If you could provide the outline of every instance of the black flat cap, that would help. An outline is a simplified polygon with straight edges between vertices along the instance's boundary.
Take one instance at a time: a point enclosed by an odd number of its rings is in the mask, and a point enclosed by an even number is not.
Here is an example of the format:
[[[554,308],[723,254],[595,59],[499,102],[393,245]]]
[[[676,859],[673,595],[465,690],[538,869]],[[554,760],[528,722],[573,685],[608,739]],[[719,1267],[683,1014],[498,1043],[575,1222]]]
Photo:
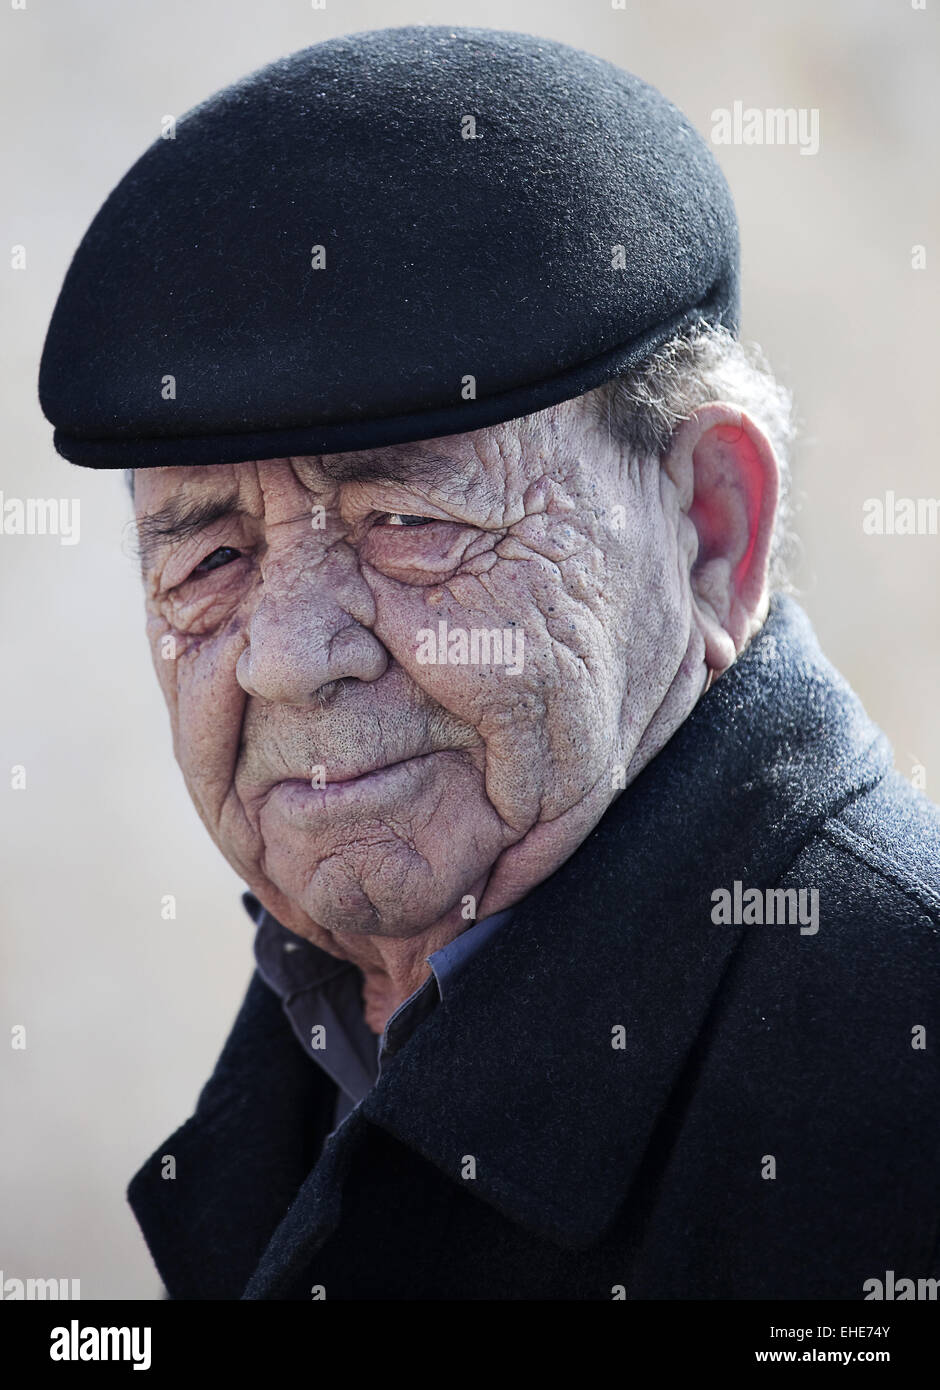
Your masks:
[[[407,27],[334,38],[273,63],[212,97],[179,120],[174,138],[158,138],[106,199],[72,260],[51,321],[40,367],[39,395],[59,452],[77,464],[105,468],[219,463],[354,450],[463,432],[528,414],[585,392],[643,358],[678,329],[701,318],[737,329],[737,225],[731,196],[711,152],[679,111],[650,86],[603,60],[543,38],[471,28]]]

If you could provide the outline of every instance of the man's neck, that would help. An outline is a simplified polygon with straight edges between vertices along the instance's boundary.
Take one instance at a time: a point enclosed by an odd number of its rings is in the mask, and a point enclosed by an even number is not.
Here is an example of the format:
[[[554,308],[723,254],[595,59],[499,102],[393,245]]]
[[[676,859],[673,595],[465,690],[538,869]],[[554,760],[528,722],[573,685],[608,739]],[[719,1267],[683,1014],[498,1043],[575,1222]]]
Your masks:
[[[330,953],[355,964],[363,973],[363,1005],[366,1022],[372,1032],[380,1036],[389,1017],[431,975],[427,958],[453,941],[472,925],[475,919],[466,917],[461,902],[443,917],[418,933],[407,937],[351,932],[333,932],[316,943]],[[485,881],[475,886],[480,894],[484,891]]]

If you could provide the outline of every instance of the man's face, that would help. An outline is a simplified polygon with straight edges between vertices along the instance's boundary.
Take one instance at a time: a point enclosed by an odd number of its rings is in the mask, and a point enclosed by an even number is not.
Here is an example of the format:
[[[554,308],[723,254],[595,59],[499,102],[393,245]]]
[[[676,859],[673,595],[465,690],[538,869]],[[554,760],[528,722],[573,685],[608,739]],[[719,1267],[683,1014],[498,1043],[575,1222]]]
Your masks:
[[[688,661],[692,626],[686,546],[675,489],[655,463],[630,466],[581,399],[489,430],[374,451],[208,467],[138,470],[134,484],[143,544],[149,639],[172,722],[175,752],[196,807],[219,848],[265,906],[292,930],[320,942],[328,932],[412,936],[460,909],[464,895],[473,895],[480,917],[514,900],[564,861],[630,776],[658,749],[657,724]],[[502,663],[431,661],[442,625],[472,634],[512,633]],[[452,634],[437,658],[461,653]]]

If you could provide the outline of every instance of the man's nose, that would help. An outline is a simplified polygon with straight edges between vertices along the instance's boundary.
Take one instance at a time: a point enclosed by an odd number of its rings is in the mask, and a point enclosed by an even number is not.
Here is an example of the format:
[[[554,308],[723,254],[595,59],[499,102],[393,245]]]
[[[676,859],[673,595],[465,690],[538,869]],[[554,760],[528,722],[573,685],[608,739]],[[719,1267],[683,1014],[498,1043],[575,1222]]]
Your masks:
[[[386,648],[363,623],[366,609],[371,608],[371,594],[360,579],[365,595],[357,602],[339,602],[335,594],[324,593],[322,572],[316,571],[308,579],[295,576],[290,584],[263,592],[248,626],[248,643],[237,661],[236,676],[245,693],[270,702],[303,706],[321,705],[335,682],[350,678],[375,682],[388,667]]]

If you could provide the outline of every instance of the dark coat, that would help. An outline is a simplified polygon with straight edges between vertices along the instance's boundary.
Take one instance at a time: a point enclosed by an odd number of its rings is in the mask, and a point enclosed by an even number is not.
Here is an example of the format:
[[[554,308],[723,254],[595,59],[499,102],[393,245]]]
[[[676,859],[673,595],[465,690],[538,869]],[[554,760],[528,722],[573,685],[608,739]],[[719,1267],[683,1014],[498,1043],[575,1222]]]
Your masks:
[[[224,1051],[191,1119],[161,1146],[130,1183],[129,1198],[171,1298],[308,1299],[319,1285],[328,1299],[612,1299],[861,1298],[868,1279],[937,1276],[940,1149],[940,814],[892,770],[890,747],[818,648],[805,615],[791,600],[777,597],[761,634],[563,866],[527,896],[511,921],[472,960],[346,1123],[328,1140],[336,1088],[303,1052],[272,993],[255,974]],[[746,887],[819,889],[819,930],[811,935],[796,925],[723,925],[712,922],[713,890]],[[176,1179],[161,1178],[161,1156],[176,1156]]]

